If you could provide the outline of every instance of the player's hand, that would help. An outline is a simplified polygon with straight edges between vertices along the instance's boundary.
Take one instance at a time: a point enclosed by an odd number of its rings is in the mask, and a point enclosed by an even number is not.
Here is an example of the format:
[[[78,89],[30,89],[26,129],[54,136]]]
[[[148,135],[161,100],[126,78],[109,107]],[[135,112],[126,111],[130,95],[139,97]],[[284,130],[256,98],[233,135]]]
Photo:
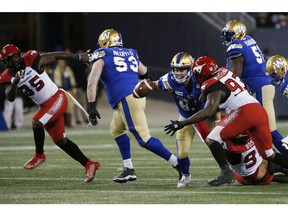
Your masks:
[[[189,96],[188,99],[188,106],[189,108],[192,112],[194,114],[200,110],[200,105],[198,101],[197,103],[196,99],[195,101],[193,97]]]
[[[85,63],[89,63],[89,60],[91,56],[91,50],[90,49],[85,52],[80,54],[79,53],[79,57],[80,61],[83,61]]]
[[[165,131],[167,135],[170,133],[172,133],[169,135],[173,136],[176,131],[184,127],[185,125],[184,126],[183,122],[179,121],[170,120],[171,122],[171,124],[165,126],[164,132]]]
[[[96,109],[96,102],[92,102],[90,103],[89,104],[89,120],[91,124],[95,126],[96,124],[97,126],[98,122],[97,118],[100,119],[101,119],[101,117],[99,113]]]
[[[17,72],[15,76],[15,82],[17,82],[18,83],[20,79],[22,79],[23,78],[25,74],[25,70],[21,70]]]

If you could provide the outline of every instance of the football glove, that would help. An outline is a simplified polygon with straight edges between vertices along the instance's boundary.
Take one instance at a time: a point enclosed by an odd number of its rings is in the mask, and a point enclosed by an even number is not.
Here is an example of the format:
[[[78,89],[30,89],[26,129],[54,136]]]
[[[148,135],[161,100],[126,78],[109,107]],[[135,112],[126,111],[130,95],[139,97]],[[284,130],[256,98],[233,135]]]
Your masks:
[[[200,110],[200,106],[199,102],[198,102],[195,100],[194,99],[192,96],[188,96],[188,105],[189,109],[193,112],[191,113],[194,114]]]
[[[173,136],[176,131],[184,127],[185,126],[183,122],[184,121],[178,121],[170,120],[171,122],[171,124],[165,126],[164,132],[166,132],[167,136],[170,132],[171,133],[170,136]]]
[[[99,113],[96,109],[96,101],[94,102],[90,102],[89,105],[89,120],[91,124],[95,126],[96,125],[98,124],[97,118],[101,119],[101,117]]]

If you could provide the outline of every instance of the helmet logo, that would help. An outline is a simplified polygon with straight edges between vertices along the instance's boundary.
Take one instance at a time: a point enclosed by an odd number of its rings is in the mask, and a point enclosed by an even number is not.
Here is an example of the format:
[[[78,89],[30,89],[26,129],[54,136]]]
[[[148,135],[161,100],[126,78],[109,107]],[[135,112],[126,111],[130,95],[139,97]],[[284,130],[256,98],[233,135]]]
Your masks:
[[[110,35],[110,31],[106,32],[105,31],[102,35],[102,39],[105,40],[109,39]]]
[[[194,69],[197,73],[201,73],[202,69],[206,64],[206,63],[198,66],[195,66]]]
[[[242,25],[237,25],[239,32],[243,33],[245,31],[245,27]]]
[[[277,59],[273,62],[273,66],[274,70],[276,70],[280,68],[285,65],[283,59],[279,58]]]

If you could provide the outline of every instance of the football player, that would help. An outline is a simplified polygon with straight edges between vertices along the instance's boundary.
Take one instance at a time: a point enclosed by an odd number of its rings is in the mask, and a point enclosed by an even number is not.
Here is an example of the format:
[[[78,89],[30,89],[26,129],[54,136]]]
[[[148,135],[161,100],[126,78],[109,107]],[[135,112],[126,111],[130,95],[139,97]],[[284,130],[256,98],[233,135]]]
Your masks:
[[[124,48],[121,33],[113,29],[107,29],[100,34],[98,41],[99,48],[90,56],[90,61],[92,68],[88,81],[87,90],[87,97],[89,104],[89,120],[92,125],[97,125],[99,115],[95,108],[96,91],[99,80],[104,83],[104,87],[108,101],[113,109],[113,118],[110,125],[111,134],[118,146],[122,157],[124,170],[119,175],[114,177],[113,180],[118,183],[124,183],[128,181],[135,181],[137,178],[131,159],[130,144],[130,139],[126,132],[127,129],[133,134],[140,146],[154,153],[169,162],[174,168],[178,167],[177,157],[171,153],[162,143],[159,139],[151,136],[148,127],[145,112],[146,98],[137,99],[133,97],[133,90],[140,79],[144,79],[149,77],[149,71],[145,65],[139,60],[138,54],[135,49]]]
[[[76,144],[65,136],[64,115],[68,105],[66,93],[57,87],[55,83],[49,78],[43,67],[48,64],[53,62],[58,59],[74,59],[87,61],[88,57],[87,53],[81,55],[62,52],[56,52],[41,54],[35,50],[30,50],[21,56],[20,50],[15,45],[7,44],[2,48],[0,57],[7,69],[0,74],[0,83],[5,84],[6,91],[5,89],[6,96],[9,101],[14,101],[16,95],[18,91],[28,96],[33,102],[39,106],[39,109],[32,118],[32,125],[35,144],[36,152],[33,158],[24,164],[24,168],[29,170],[34,169],[45,161],[46,157],[44,151],[44,145],[45,135],[44,128],[48,133],[54,142],[54,143],[74,159],[78,161],[86,169],[84,182],[91,182],[94,178],[96,172],[99,168],[100,164],[89,159],[84,155]]]
[[[284,96],[288,97],[288,77],[287,73],[288,69],[288,64],[287,60],[284,56],[278,55],[274,55],[269,58],[266,64],[266,70],[270,76],[271,82],[275,87],[280,86],[280,90],[281,92]],[[282,147],[284,147],[288,152],[288,136],[281,141],[283,142]]]
[[[179,121],[184,120],[191,116],[202,108],[204,103],[200,104],[197,101],[200,95],[200,86],[192,75],[192,67],[194,60],[190,54],[185,52],[180,52],[173,57],[170,64],[171,71],[159,78],[159,80],[155,81],[154,89],[159,89],[163,91],[167,91],[171,93],[173,97],[177,107],[179,115]],[[190,166],[190,160],[188,156],[192,141],[196,132],[204,143],[210,131],[208,127],[212,128],[215,125],[211,124],[206,125],[206,122],[203,121],[192,125],[188,125],[177,131],[176,136],[176,142],[178,157],[178,162],[182,176],[177,185],[178,188],[185,187],[189,185],[191,181],[191,177],[189,168]],[[234,180],[233,174],[226,161],[224,153],[222,150],[220,145],[213,144],[208,146],[211,152],[221,169],[221,174],[216,180],[208,181],[208,184],[214,186],[233,182]],[[218,121],[219,117],[213,120]]]
[[[272,135],[273,144],[277,149],[278,151],[287,156],[288,156],[288,152],[282,147],[282,142],[283,136],[279,132],[277,128],[276,121],[274,106],[273,101],[275,94],[275,87],[271,83],[269,78],[266,74],[266,62],[264,58],[263,54],[259,47],[257,43],[251,36],[247,35],[247,29],[245,25],[241,22],[237,20],[233,20],[228,22],[223,29],[221,37],[222,43],[228,47],[226,55],[227,59],[227,63],[226,67],[231,71],[237,75],[244,83],[251,93],[260,103],[264,107],[268,114],[270,131]]]
[[[171,124],[165,126],[166,133],[172,135],[186,125],[195,124],[211,117],[219,109],[226,114],[207,136],[206,142],[211,144],[216,143],[220,144],[237,136],[243,133],[248,133],[252,139],[262,158],[275,163],[287,169],[288,167],[288,157],[276,152],[272,148],[272,139],[270,131],[267,113],[261,104],[249,93],[244,84],[237,75],[223,67],[219,69],[214,59],[208,56],[202,56],[196,60],[193,66],[193,73],[195,76],[197,81],[201,86],[201,98],[206,99],[205,107],[187,119],[182,121],[177,121],[171,120]]]
[[[262,158],[254,143],[254,142],[248,134],[244,133],[222,143],[222,146],[225,152],[227,160],[230,166],[234,171],[234,175],[236,180],[240,183],[244,185],[261,185],[268,184],[271,182],[288,183],[288,170],[270,161],[268,161]],[[285,174],[276,174],[280,172]]]

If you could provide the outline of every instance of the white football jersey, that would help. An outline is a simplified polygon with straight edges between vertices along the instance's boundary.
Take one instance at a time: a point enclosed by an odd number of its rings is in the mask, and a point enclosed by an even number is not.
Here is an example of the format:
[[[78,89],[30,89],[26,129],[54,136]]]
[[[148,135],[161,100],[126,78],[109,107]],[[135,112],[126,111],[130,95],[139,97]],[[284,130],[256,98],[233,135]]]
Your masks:
[[[46,72],[44,72],[41,74],[37,73],[35,70],[30,67],[26,67],[24,76],[19,82],[17,86],[20,91],[31,98],[37,105],[41,105],[42,104],[52,97],[58,90],[58,88],[54,82],[50,79]]]

